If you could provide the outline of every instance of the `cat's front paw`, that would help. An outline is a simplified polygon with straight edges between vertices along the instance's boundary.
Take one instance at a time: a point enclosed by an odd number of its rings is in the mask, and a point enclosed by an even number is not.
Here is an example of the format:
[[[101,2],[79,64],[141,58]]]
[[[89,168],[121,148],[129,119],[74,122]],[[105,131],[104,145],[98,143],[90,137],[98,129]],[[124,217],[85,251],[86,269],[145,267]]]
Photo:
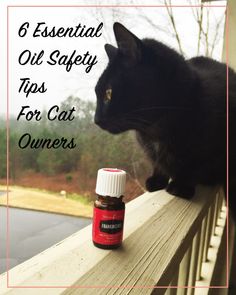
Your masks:
[[[150,192],[156,191],[159,190],[166,188],[166,187],[168,183],[168,178],[163,177],[159,176],[152,176],[148,178],[147,177],[146,184],[146,189]]]
[[[175,181],[171,181],[168,185],[166,189],[168,193],[169,192],[172,195],[178,196],[183,198],[188,199],[192,198],[195,192],[195,187],[191,185],[186,184],[177,182]]]

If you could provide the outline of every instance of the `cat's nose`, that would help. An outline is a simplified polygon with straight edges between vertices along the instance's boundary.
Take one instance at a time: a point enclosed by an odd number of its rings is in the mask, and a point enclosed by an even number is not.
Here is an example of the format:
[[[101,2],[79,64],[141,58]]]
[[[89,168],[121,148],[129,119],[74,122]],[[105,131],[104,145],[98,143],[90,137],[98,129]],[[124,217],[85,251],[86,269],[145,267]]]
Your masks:
[[[95,113],[94,119],[94,123],[100,127],[103,128],[105,125],[106,127],[107,122],[106,118],[103,118],[105,117],[100,115],[102,114],[97,114]]]
[[[99,116],[95,115],[94,119],[94,123],[98,125],[101,124],[102,121],[100,117],[99,119]]]

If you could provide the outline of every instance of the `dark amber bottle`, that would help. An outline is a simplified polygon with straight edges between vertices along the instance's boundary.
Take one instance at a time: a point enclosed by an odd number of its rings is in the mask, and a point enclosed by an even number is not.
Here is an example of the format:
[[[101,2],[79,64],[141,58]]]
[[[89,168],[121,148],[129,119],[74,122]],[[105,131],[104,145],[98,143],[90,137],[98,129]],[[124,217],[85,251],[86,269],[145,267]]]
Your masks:
[[[125,205],[123,201],[123,195],[125,187],[126,174],[125,171],[119,169],[103,168],[98,171],[97,183],[96,188],[97,198],[94,203],[93,228],[93,241],[94,245],[100,248],[105,249],[114,249],[119,247],[122,243],[123,236],[123,232],[125,209]]]

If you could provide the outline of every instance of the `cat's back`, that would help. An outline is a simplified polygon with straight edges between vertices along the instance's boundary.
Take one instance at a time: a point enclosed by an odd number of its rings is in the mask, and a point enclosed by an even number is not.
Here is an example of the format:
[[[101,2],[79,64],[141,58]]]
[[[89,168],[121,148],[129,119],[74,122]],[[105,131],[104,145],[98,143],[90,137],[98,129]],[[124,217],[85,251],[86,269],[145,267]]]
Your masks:
[[[227,89],[227,76],[228,78],[228,84],[229,100],[231,105],[231,109],[236,110],[236,72],[229,67],[227,68],[226,64],[206,57],[201,56],[192,58],[187,61],[192,70],[196,72],[201,81],[201,84],[207,93],[213,93],[215,98],[219,97],[222,101],[222,96],[224,96],[224,100],[226,99]]]
[[[200,82],[202,93],[201,93],[205,103],[210,102],[211,107],[214,106],[220,110],[225,111],[226,104],[227,84],[227,68],[226,64],[220,62],[206,57],[201,56],[192,58],[187,61],[191,69],[196,73],[200,80]],[[234,109],[236,106],[236,74],[229,66],[228,71],[229,89],[229,99]]]
[[[219,80],[222,82],[219,84],[225,87],[225,84],[221,83],[226,80],[227,69],[225,64],[212,59],[207,57],[199,56],[200,57],[195,57],[190,59],[187,61],[192,70],[196,72],[200,78],[213,83],[218,81]]]
[[[226,90],[227,71],[228,69],[228,75],[230,82],[230,86],[232,91],[236,91],[236,72],[234,71],[229,67],[227,68],[226,64],[207,57],[199,56],[200,57],[195,57],[188,60],[187,61],[190,67],[194,71],[195,71],[202,80],[208,82],[212,82],[215,87],[221,86],[222,86],[222,88]],[[234,94],[232,98],[236,100],[236,98]],[[217,82],[221,82],[217,85]]]

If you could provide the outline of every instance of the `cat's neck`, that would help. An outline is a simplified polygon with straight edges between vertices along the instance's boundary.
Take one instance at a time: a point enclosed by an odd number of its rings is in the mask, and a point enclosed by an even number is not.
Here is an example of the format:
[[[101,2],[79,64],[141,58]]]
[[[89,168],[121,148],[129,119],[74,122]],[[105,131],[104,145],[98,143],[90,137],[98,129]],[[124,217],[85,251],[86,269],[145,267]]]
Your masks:
[[[160,117],[145,127],[141,129],[137,128],[136,131],[141,137],[149,141],[158,142],[169,142],[174,140],[176,133],[180,138],[182,134],[184,138],[186,134],[193,134],[196,128],[198,120],[198,116],[196,111],[183,110],[183,111],[178,113],[170,112],[163,113]]]

